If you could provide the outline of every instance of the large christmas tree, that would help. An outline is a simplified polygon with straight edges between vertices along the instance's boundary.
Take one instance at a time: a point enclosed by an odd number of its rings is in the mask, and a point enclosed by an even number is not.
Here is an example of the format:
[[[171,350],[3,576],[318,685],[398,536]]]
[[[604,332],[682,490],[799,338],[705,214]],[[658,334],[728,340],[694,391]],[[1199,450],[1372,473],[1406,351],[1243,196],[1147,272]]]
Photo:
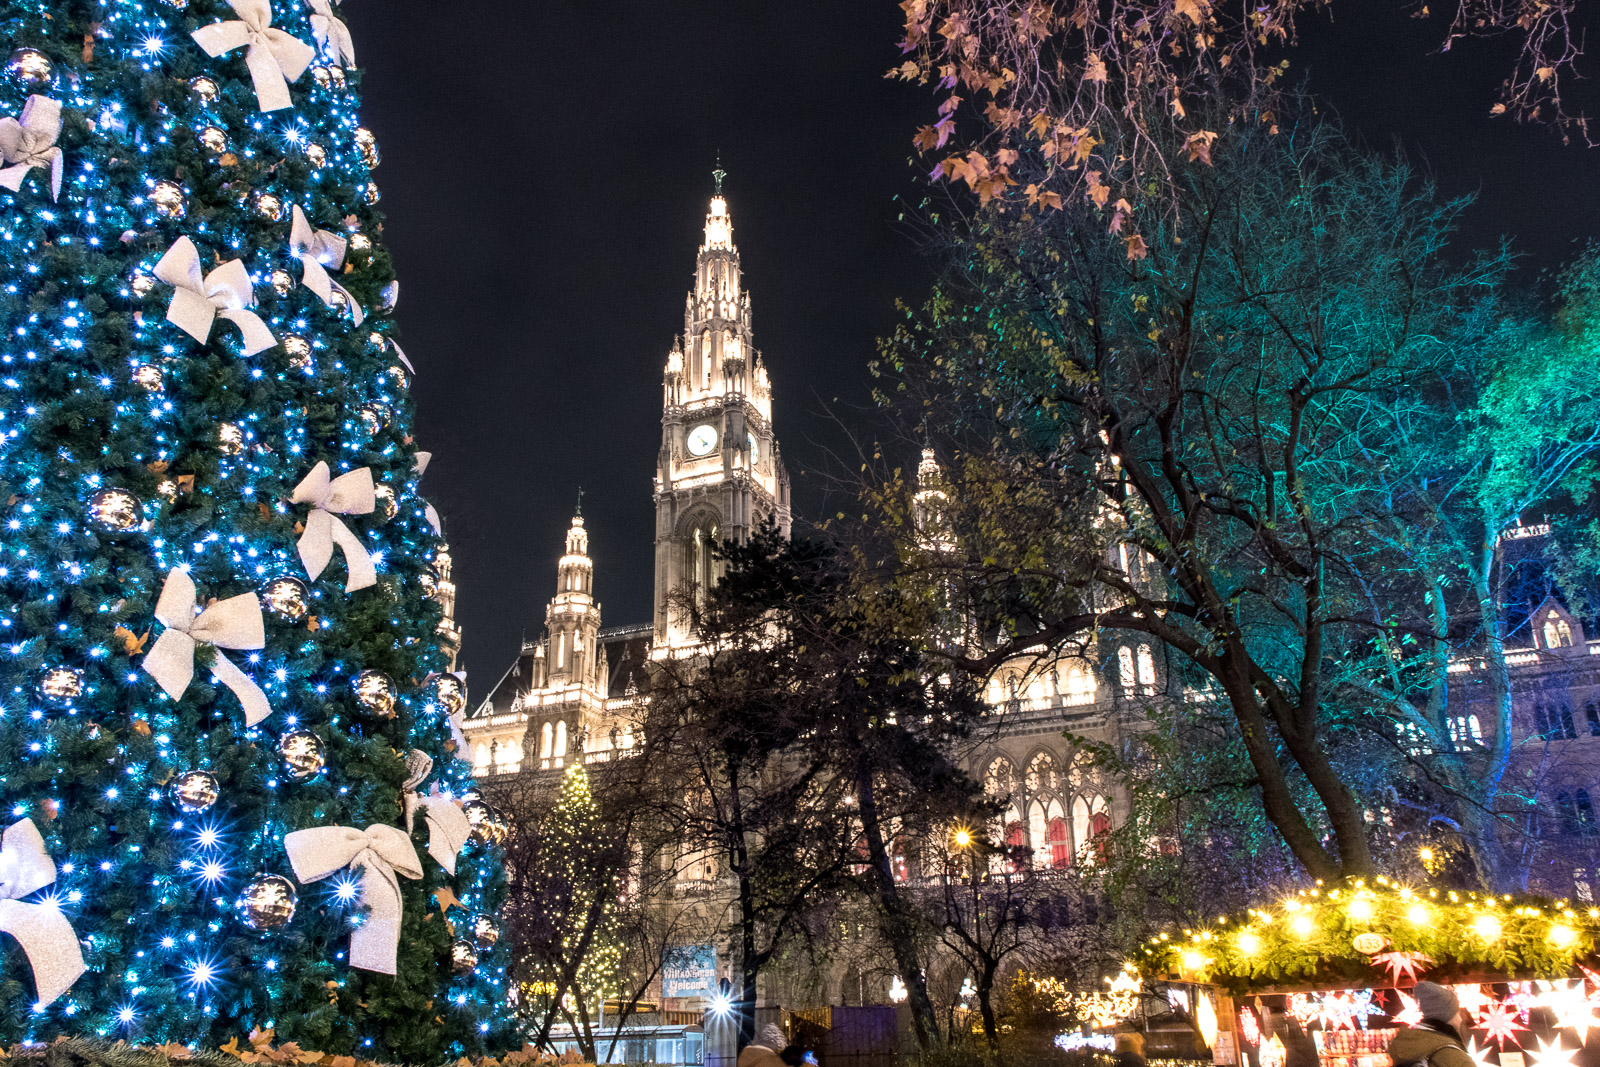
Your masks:
[[[504,974],[493,915],[500,891],[493,812],[459,804],[467,765],[452,756],[450,716],[466,698],[438,646],[430,564],[443,546],[417,484],[426,458],[413,441],[409,364],[392,338],[397,283],[380,241],[376,143],[357,118],[359,76],[347,27],[326,0],[4,0],[0,20],[8,57],[0,87],[0,457],[0,683],[0,830],[0,1041],[66,1034],[215,1045],[264,1027],[309,1048],[417,1064],[500,1045]]]

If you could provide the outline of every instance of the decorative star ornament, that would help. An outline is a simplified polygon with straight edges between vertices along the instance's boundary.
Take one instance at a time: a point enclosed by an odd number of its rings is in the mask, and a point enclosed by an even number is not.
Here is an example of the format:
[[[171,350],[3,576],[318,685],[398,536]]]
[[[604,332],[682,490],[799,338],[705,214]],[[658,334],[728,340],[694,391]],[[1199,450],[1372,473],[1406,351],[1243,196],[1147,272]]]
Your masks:
[[[1422,1021],[1423,1016],[1417,1001],[1414,997],[1396,989],[1396,994],[1402,1005],[1401,1010],[1392,1015],[1393,1022],[1398,1026],[1414,1026]]]
[[[1494,1052],[1489,1046],[1479,1046],[1474,1037],[1469,1037],[1468,1042],[1464,1050],[1477,1067],[1497,1067],[1496,1061],[1489,1058]]]
[[[1419,980],[1422,972],[1433,965],[1434,961],[1423,952],[1391,951],[1377,954],[1373,958],[1374,962],[1388,970],[1391,985],[1398,986],[1403,978],[1413,983]]]
[[[1455,985],[1450,987],[1457,997],[1458,1002],[1461,1008],[1475,1018],[1480,1017],[1494,1002],[1492,998],[1484,993],[1482,985],[1474,983]]]
[[[1586,995],[1581,981],[1571,982],[1550,982],[1550,987],[1539,996],[1538,1003],[1551,1010],[1555,1017],[1555,1028],[1573,1030],[1580,1046],[1586,1044],[1589,1031],[1600,1027],[1600,1020],[1595,1019],[1593,1007]]]
[[[1512,1004],[1503,1002],[1491,1006],[1482,1018],[1480,1028],[1485,1031],[1487,1040],[1498,1042],[1503,1050],[1508,1044],[1514,1045],[1518,1043],[1515,1035],[1516,1031],[1526,1031],[1527,1027],[1521,1024],[1518,1012]]]
[[[1537,1039],[1539,1047],[1535,1050],[1529,1049],[1525,1051],[1533,1067],[1576,1067],[1572,1059],[1580,1049],[1571,1049],[1563,1048],[1559,1034],[1553,1041],[1547,1044],[1542,1038]]]

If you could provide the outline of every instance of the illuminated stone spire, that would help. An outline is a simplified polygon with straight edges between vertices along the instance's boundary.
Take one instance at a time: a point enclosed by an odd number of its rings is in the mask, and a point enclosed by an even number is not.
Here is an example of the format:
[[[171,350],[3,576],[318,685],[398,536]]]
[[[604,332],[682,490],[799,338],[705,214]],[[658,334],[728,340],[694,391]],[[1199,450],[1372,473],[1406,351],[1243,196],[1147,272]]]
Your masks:
[[[570,684],[598,686],[604,667],[599,661],[597,637],[600,626],[600,607],[593,597],[593,562],[588,553],[588,537],[582,514],[575,514],[566,536],[565,551],[559,561],[557,591],[547,610],[547,685],[554,686]]]
[[[789,484],[772,427],[771,383],[753,340],[750,296],[745,292],[728,203],[721,190],[725,175],[719,165],[685,308],[684,329],[668,354],[664,374],[663,434],[656,481],[656,541],[655,638],[658,649],[678,644],[685,640],[679,595],[687,589],[699,597],[715,581],[721,565],[715,558],[714,544],[724,540],[744,541],[761,524],[770,520],[787,536],[790,523]]]

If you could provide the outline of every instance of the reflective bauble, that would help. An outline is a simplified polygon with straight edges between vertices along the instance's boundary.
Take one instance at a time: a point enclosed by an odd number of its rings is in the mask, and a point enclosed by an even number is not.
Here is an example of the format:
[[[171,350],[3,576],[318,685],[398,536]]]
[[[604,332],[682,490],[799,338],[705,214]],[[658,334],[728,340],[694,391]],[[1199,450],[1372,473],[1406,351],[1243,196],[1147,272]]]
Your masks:
[[[228,149],[229,144],[226,132],[217,126],[208,125],[199,131],[198,138],[201,145],[206,151],[214,155],[219,155]]]
[[[490,916],[478,916],[473,925],[473,939],[479,948],[487,948],[496,944],[500,935],[499,925]]]
[[[83,688],[83,679],[82,672],[76,669],[65,667],[53,667],[42,672],[38,685],[40,693],[46,698],[59,703],[69,702],[81,695]]]
[[[380,290],[380,305],[386,310],[393,310],[397,305],[400,289],[399,280],[394,279]]]
[[[45,54],[35,48],[23,47],[12,52],[6,66],[6,73],[26,87],[35,88],[47,85],[51,82],[53,75],[53,64]]]
[[[318,65],[311,68],[311,74],[316,85],[323,88],[328,88],[331,84],[331,75],[329,69],[324,66]]]
[[[175,501],[178,494],[178,487],[176,482],[171,479],[165,479],[158,484],[156,489],[157,495],[169,502]]]
[[[280,220],[283,216],[283,203],[280,197],[271,193],[261,193],[254,198],[253,209],[259,217],[272,221]]]
[[[359,705],[370,714],[386,718],[392,717],[395,713],[396,689],[394,682],[388,675],[378,670],[368,669],[360,672],[353,680],[352,685]]]
[[[358,128],[355,132],[355,143],[366,166],[370,169],[379,165],[380,155],[375,136],[368,128]]]
[[[389,413],[382,405],[374,404],[367,404],[360,409],[359,416],[365,431],[370,435],[379,432],[385,424]]]
[[[381,195],[378,187],[375,182],[368,182],[363,188],[362,195],[364,202],[369,205],[375,205],[380,201]]]
[[[131,378],[133,383],[148,392],[160,392],[164,385],[164,373],[160,367],[150,364],[139,364],[132,369]]]
[[[349,303],[348,295],[342,289],[334,288],[329,291],[328,307],[337,314],[345,311]]]
[[[291,921],[297,907],[297,891],[288,879],[278,875],[258,874],[244,887],[236,901],[236,907],[242,922],[252,930],[268,931],[280,928]]]
[[[245,447],[243,430],[236,424],[224,422],[218,425],[218,438],[219,450],[226,455],[236,455],[242,453]]]
[[[428,571],[423,571],[418,576],[418,581],[423,597],[433,600],[438,594],[438,586],[436,577]]]
[[[264,609],[286,621],[298,622],[308,615],[310,604],[310,592],[305,583],[293,576],[282,576],[272,580],[262,589],[261,598]]]
[[[90,521],[105,532],[124,533],[137,529],[143,521],[142,507],[137,497],[125,489],[109,487],[98,491],[90,497],[88,508]]]
[[[477,948],[472,942],[464,939],[454,941],[451,947],[451,957],[452,971],[457,975],[464,975],[470,973],[476,966],[478,962],[478,953]]]
[[[311,166],[319,169],[325,166],[327,162],[327,151],[322,145],[315,143],[308,143],[304,150],[306,157]]]
[[[186,214],[186,199],[181,187],[173,182],[164,180],[155,183],[149,195],[150,202],[162,216],[171,219],[182,219]]]
[[[326,750],[322,740],[309,730],[297,729],[283,735],[279,743],[279,752],[283,761],[285,772],[292,780],[303,780],[309,778],[321,771],[326,764]]]
[[[430,676],[426,683],[431,697],[447,715],[453,715],[463,710],[467,703],[467,691],[464,683],[455,674],[441,673]]]
[[[298,370],[309,370],[312,365],[312,346],[306,338],[293,334],[286,334],[279,340],[288,358],[289,365]]]
[[[340,67],[331,65],[328,69],[330,80],[333,88],[338,89],[344,88],[346,84],[346,76],[345,71]]]
[[[371,245],[371,240],[366,234],[357,232],[352,234],[348,240],[348,246],[351,251],[360,252],[370,251]]]
[[[211,808],[220,799],[220,786],[215,776],[208,771],[196,769],[179,774],[171,783],[170,790],[173,801],[180,810],[189,814],[201,813]]]
[[[470,827],[470,839],[479,843],[487,843],[493,840],[492,809],[488,804],[480,799],[474,798],[466,801],[463,806],[463,810],[468,819]]]
[[[380,483],[374,486],[375,502],[375,511],[383,522],[391,521],[397,514],[398,510],[394,492],[389,486]]]
[[[218,97],[218,86],[213,80],[207,77],[201,76],[193,79],[189,82],[190,91],[204,104],[209,104]]]
[[[389,387],[396,391],[404,390],[409,388],[409,377],[404,368],[398,365],[393,365],[386,370],[385,374]]]
[[[141,271],[133,274],[130,280],[130,288],[136,297],[142,299],[154,288],[155,280],[153,276]]]
[[[289,294],[294,284],[292,276],[286,271],[281,269],[275,269],[270,276],[270,285],[279,296],[285,296]]]

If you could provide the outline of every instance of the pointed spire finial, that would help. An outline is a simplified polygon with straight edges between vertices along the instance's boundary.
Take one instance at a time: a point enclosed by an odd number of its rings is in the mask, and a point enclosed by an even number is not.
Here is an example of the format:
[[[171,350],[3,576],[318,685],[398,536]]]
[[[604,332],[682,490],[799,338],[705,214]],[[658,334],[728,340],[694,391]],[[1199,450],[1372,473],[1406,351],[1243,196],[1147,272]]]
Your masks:
[[[577,505],[575,515],[581,517],[582,499],[584,495],[584,489],[580,486],[577,491]]]
[[[714,195],[722,196],[722,184],[727,175],[720,165],[720,151],[718,151],[715,167],[712,173],[714,184]]]

